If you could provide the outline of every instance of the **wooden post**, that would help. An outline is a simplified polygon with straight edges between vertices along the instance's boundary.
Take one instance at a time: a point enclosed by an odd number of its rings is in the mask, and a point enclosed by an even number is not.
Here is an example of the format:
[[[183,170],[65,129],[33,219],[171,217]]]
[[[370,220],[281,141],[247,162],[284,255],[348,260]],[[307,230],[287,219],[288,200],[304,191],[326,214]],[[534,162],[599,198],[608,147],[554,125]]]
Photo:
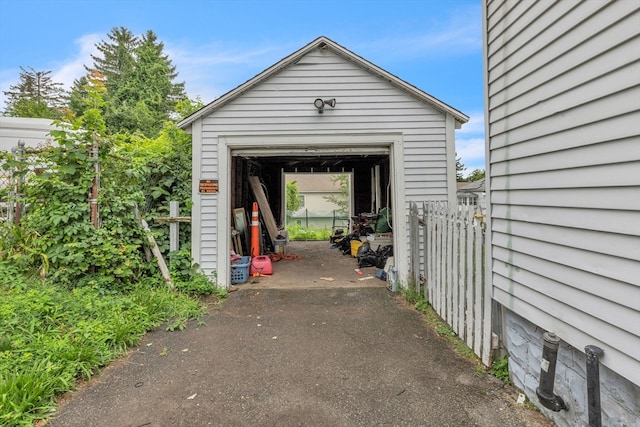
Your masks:
[[[170,201],[170,213],[169,217],[158,217],[154,218],[154,222],[168,222],[170,225],[170,250],[171,252],[175,251],[179,249],[179,223],[182,222],[189,223],[192,219],[189,217],[179,217],[179,201]]]
[[[135,214],[141,225],[146,233],[146,236],[151,248],[152,253],[157,259],[158,265],[165,280],[170,290],[175,290],[175,287],[171,279],[169,270],[165,262],[161,252],[152,234],[146,221],[141,217],[137,204],[135,204],[134,207]],[[145,246],[145,253],[147,250]]]
[[[170,251],[173,252],[179,250],[179,222],[170,222]],[[170,201],[170,218],[174,218],[178,217],[179,213],[179,201]]]
[[[154,256],[157,258],[158,265],[165,280],[170,290],[174,290],[175,287],[171,279],[169,270],[164,259],[160,250],[157,245],[155,240],[150,230],[148,225],[145,220],[141,220],[141,224],[144,229],[147,233],[147,238]]]
[[[148,263],[152,260],[152,254],[150,250],[147,246],[144,246],[145,257]],[[137,220],[142,224],[142,220],[141,215],[139,211],[137,203],[134,206],[134,212]]]

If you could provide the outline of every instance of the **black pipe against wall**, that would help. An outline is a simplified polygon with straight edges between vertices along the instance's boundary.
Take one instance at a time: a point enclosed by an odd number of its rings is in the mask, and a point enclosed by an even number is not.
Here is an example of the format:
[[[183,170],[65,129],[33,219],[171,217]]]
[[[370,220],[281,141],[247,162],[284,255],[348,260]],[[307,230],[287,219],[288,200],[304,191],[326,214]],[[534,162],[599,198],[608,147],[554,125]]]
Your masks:
[[[557,354],[559,347],[560,339],[552,332],[545,332],[543,335],[543,348],[539,387],[537,388],[536,393],[541,404],[545,407],[555,412],[568,408],[562,398],[554,393],[554,384],[557,358]]]
[[[602,427],[601,418],[600,382],[599,377],[599,358],[603,356],[604,352],[601,348],[591,345],[585,346],[586,360],[587,388],[588,414],[590,427]]]

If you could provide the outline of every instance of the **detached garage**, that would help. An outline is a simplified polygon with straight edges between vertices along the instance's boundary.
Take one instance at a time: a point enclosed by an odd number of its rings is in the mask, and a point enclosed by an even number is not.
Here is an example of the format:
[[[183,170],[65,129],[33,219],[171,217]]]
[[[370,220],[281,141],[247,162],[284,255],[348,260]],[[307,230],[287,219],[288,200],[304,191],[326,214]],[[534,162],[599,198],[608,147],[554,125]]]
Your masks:
[[[420,202],[429,200],[456,201],[456,169],[454,131],[469,120],[466,115],[378,67],[325,37],[320,37],[183,120],[178,125],[192,134],[193,164],[192,256],[206,274],[216,274],[219,286],[227,287],[230,283],[229,252],[232,247],[233,211],[241,207],[250,213],[255,198],[251,183],[258,182],[267,199],[271,216],[279,228],[285,225],[285,174],[299,173],[348,174],[351,182],[350,203],[351,216],[388,208],[393,226],[394,257],[400,283],[407,284],[409,264],[408,204],[412,201]],[[274,230],[267,230],[271,238]]]

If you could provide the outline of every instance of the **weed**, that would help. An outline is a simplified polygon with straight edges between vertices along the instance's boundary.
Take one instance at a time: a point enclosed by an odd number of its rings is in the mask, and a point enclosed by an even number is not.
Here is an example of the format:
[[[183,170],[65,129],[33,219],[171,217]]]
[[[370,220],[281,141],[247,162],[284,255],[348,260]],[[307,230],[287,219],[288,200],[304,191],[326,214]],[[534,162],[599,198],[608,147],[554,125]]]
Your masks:
[[[508,367],[508,357],[504,356],[495,360],[491,367],[489,372],[494,376],[501,380],[506,384],[510,384],[510,379]]]
[[[443,323],[439,322],[436,326],[436,331],[439,335],[447,337],[454,337],[455,333],[451,327]]]
[[[186,324],[185,319],[181,319],[177,318],[178,319],[173,319],[167,324],[166,331],[184,330],[186,326]]]
[[[227,294],[226,289],[217,287],[215,281],[201,272],[198,264],[194,264],[189,250],[181,250],[170,253],[170,266],[171,274],[177,289],[189,295],[198,296],[209,295],[213,294],[222,300]]]
[[[427,302],[426,301],[421,293],[412,288],[411,289],[407,288],[402,290],[402,294],[405,299],[409,302],[415,305],[419,303]],[[424,310],[420,310],[418,311],[422,311]]]

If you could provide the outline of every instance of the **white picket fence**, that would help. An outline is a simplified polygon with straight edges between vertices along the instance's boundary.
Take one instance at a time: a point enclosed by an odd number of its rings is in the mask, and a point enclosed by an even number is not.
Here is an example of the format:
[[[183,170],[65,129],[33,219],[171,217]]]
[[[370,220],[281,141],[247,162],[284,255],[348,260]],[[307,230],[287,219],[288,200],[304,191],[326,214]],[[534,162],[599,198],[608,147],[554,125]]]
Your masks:
[[[472,207],[456,206],[451,209],[444,202],[424,202],[421,208],[413,201],[410,208],[412,268],[411,275],[417,289],[423,283],[425,296],[439,316],[450,325],[453,330],[482,360],[485,365],[490,365],[492,325],[490,287],[485,282],[485,225],[482,215]]]

